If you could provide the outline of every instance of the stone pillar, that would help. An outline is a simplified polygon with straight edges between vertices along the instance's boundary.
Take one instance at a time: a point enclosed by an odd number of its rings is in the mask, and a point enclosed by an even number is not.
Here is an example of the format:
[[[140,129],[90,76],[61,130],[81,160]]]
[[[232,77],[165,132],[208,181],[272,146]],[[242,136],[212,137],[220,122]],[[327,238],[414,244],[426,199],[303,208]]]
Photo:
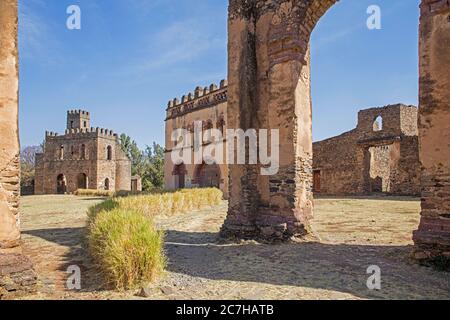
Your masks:
[[[17,23],[18,17],[16,0],[1,0],[0,5],[0,126],[0,299],[32,290],[36,280],[30,261],[21,254],[18,205],[20,185],[19,152],[18,119],[18,63],[17,40]]]
[[[446,0],[422,0],[421,7],[420,30],[420,91],[419,126],[420,158],[422,166],[422,177],[421,181],[422,193],[422,216],[419,230],[415,232],[414,239],[416,246],[416,258],[426,260],[442,257],[450,260],[450,3]]]
[[[261,0],[230,0],[229,11],[229,38],[228,49],[229,55],[228,84],[228,127],[236,129],[278,129],[280,138],[280,168],[277,174],[270,176],[261,176],[259,165],[230,165],[230,205],[227,219],[222,229],[222,235],[226,237],[251,238],[260,238],[266,240],[283,240],[307,234],[313,211],[312,186],[312,142],[309,43],[310,33],[321,16],[334,4],[336,0],[271,1]]]

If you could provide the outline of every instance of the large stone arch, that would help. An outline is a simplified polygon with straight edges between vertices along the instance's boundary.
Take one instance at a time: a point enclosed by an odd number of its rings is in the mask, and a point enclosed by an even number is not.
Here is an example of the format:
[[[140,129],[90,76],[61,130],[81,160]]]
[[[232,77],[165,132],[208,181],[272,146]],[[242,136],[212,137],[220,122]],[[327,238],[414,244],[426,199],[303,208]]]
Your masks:
[[[243,238],[287,239],[293,236],[305,236],[309,230],[309,222],[313,215],[312,176],[312,139],[309,42],[311,33],[318,21],[338,0],[230,0],[228,26],[229,33],[228,50],[228,128],[280,129],[280,169],[277,175],[267,177],[261,176],[257,165],[230,165],[230,200],[228,216],[222,229],[222,235]],[[415,240],[420,248],[425,248],[427,256],[449,250],[450,240],[449,216],[450,155],[449,150],[450,100],[449,93],[450,47],[449,43],[450,29],[450,6],[448,0],[422,0],[421,8],[420,51],[421,68],[420,73],[421,88],[420,93],[421,110],[420,123],[421,159],[424,166],[423,180],[424,194],[421,229],[416,233]]]

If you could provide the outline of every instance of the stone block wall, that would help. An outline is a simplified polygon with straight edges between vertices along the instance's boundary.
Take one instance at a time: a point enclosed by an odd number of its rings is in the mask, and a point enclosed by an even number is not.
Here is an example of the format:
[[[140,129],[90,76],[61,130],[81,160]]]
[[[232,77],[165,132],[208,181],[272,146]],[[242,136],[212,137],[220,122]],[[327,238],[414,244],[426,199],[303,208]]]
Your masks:
[[[418,111],[417,107],[399,104],[377,108],[373,108],[360,111],[358,115],[358,123],[356,129],[335,137],[322,141],[313,144],[313,167],[316,172],[320,172],[320,194],[342,195],[367,194],[373,192],[384,192],[399,195],[417,195],[421,192],[419,180],[420,174],[419,147],[417,134],[417,117]],[[381,130],[374,130],[374,122],[379,117],[383,118]]]

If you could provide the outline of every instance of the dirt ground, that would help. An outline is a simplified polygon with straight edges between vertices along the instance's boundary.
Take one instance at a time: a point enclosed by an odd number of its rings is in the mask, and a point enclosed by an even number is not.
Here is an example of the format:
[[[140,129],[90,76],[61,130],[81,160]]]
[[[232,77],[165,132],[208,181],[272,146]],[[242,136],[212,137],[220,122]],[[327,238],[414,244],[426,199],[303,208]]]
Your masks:
[[[166,231],[166,252],[169,262],[166,275],[146,290],[149,299],[386,299],[450,299],[450,274],[417,265],[409,259],[412,248],[411,234],[419,224],[419,200],[411,198],[380,197],[376,198],[344,199],[332,198],[316,200],[315,219],[312,227],[320,241],[297,244],[265,245],[252,242],[244,242],[240,244],[219,244],[218,232],[226,214],[226,204],[206,210],[170,217],[157,217],[157,225]],[[137,296],[138,291],[118,292],[105,290],[101,284],[101,277],[93,266],[83,246],[87,208],[102,200],[97,198],[84,198],[69,196],[33,196],[22,198],[21,205],[24,251],[33,261],[40,280],[39,292],[27,299],[143,299]],[[74,264],[81,268],[82,289],[78,291],[66,291],[67,268]],[[371,291],[367,287],[367,268],[373,265],[381,267],[382,290]]]

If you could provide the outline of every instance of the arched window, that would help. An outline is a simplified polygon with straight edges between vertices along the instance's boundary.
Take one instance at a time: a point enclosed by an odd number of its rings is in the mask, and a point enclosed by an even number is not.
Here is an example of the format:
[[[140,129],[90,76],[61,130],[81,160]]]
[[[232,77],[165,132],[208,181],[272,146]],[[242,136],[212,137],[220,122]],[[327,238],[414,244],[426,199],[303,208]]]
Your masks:
[[[107,160],[112,160],[112,148],[113,147],[109,146],[107,148]]]
[[[373,124],[373,130],[374,132],[378,132],[383,130],[383,118],[380,116],[378,116],[375,120]]]
[[[64,160],[64,145],[61,145],[60,147],[59,154],[59,158],[60,160]]]
[[[104,188],[107,192],[108,191],[110,190],[110,182],[109,178],[106,178],[104,182]]]
[[[86,148],[85,144],[82,144],[81,147],[81,154],[80,156],[81,160],[85,160],[86,158]]]

